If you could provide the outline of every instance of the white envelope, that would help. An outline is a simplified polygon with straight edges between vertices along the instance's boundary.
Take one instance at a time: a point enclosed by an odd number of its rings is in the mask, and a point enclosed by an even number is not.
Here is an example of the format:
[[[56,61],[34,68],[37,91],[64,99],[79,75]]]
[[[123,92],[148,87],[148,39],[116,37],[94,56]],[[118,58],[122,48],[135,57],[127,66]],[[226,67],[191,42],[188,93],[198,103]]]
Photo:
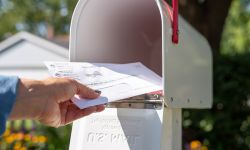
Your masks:
[[[88,107],[106,103],[123,99],[139,95],[156,91],[162,90],[162,84],[161,77],[149,69],[139,62],[135,63],[125,64],[110,64],[94,63],[94,64],[83,62],[85,63],[67,62],[44,62],[49,70],[50,74],[55,77],[66,77],[74,79],[83,84],[93,89],[101,91],[101,97],[92,100],[79,98],[77,95],[71,100],[80,108],[83,109]]]

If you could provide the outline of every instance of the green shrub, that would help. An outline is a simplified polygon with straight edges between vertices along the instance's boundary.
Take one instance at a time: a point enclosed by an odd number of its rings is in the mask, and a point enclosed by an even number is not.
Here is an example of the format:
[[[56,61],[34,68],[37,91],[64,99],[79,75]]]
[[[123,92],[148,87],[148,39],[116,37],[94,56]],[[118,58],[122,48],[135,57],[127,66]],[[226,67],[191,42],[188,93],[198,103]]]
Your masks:
[[[250,149],[250,80],[250,53],[230,56],[228,55],[222,55],[217,58],[214,63],[214,99],[213,108],[210,110],[184,110],[183,112],[184,144],[194,140],[198,140],[209,147],[209,149],[224,150],[243,150]]]

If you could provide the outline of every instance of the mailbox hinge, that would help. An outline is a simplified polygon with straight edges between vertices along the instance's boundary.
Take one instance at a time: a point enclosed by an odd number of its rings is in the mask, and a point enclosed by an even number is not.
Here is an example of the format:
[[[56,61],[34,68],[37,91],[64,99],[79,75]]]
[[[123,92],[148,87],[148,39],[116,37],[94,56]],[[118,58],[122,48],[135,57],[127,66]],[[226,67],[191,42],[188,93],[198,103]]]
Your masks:
[[[146,95],[134,97],[127,99],[117,101],[108,103],[106,104],[106,108],[126,108],[143,109],[160,109],[165,106],[165,103],[163,97],[159,95],[153,94],[146,94]]]

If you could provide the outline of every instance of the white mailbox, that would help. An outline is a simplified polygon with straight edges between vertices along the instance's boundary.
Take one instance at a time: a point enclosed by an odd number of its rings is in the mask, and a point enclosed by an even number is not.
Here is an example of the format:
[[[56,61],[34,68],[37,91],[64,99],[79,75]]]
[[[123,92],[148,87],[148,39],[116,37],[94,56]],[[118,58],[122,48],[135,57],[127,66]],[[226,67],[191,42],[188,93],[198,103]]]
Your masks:
[[[73,123],[70,145],[70,150],[97,150],[101,149],[116,150],[181,150],[182,129],[181,114],[181,108],[210,108],[212,104],[212,60],[211,49],[205,38],[193,28],[183,19],[179,16],[179,44],[174,44],[172,40],[173,28],[171,10],[167,9],[167,4],[161,0],[79,0],[74,12],[72,19],[70,35],[70,61],[77,62],[124,63],[140,62],[163,77],[163,96],[150,94],[128,100],[124,100],[108,104],[104,112],[93,114],[89,116],[78,120]]]

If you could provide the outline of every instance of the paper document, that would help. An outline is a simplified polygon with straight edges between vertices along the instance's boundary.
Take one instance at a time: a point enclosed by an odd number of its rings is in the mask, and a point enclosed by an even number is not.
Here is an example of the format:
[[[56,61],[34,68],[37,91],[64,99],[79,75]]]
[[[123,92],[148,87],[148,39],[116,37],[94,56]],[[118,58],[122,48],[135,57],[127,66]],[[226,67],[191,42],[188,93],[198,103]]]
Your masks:
[[[72,99],[73,103],[76,104],[79,108],[83,109],[88,107],[106,103],[123,99],[147,93],[162,90],[162,81],[161,77],[140,63],[120,64],[91,63],[87,63],[85,62],[81,63],[73,62],[44,62],[49,70],[50,74],[54,77],[66,77],[74,79],[83,84],[93,89],[101,91],[101,95],[99,98],[92,100],[82,99],[76,96]]]

